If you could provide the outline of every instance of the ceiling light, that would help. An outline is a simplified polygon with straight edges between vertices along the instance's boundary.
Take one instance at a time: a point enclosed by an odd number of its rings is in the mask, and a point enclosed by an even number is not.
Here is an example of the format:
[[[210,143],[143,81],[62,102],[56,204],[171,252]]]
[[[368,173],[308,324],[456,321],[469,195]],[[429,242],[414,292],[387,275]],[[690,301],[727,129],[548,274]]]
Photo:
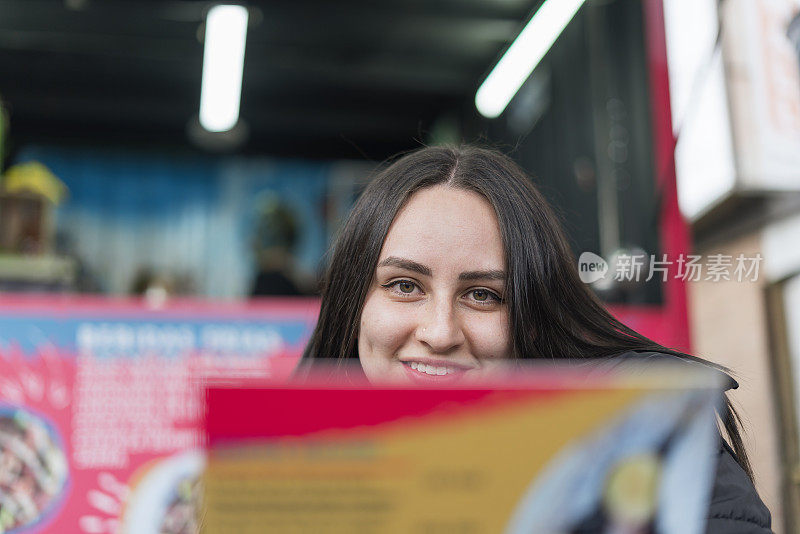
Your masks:
[[[245,7],[236,5],[218,5],[209,9],[205,26],[205,38],[199,120],[204,129],[213,132],[220,132],[229,130],[235,126],[238,120],[240,107],[242,76],[248,18],[248,11]]]
[[[500,115],[579,9],[585,0],[546,0],[537,11],[478,89],[475,98],[475,106],[481,114],[488,118],[494,118]]]

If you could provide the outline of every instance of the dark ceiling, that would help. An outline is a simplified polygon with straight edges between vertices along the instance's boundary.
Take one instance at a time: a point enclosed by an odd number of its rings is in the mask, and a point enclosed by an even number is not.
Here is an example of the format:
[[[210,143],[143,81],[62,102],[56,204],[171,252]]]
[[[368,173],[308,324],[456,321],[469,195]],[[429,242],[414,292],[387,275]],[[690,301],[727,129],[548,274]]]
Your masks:
[[[444,112],[470,110],[475,90],[504,47],[516,36],[538,0],[294,0],[252,1],[244,70],[241,116],[249,127],[249,137],[239,152],[308,157],[365,157],[378,160],[426,139],[434,120]],[[189,148],[187,126],[198,111],[203,49],[202,26],[209,1],[60,0],[0,0],[0,92],[11,115],[11,137],[17,145],[31,141],[115,144]]]

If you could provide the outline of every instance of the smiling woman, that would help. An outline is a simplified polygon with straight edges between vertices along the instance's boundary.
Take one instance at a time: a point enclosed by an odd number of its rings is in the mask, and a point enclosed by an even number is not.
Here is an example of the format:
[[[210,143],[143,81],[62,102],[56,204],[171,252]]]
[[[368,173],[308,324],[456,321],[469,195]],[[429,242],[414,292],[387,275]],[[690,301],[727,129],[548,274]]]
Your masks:
[[[525,173],[510,159],[494,151],[472,147],[453,148],[435,147],[408,153],[383,170],[368,186],[356,204],[335,243],[323,286],[320,317],[303,356],[305,365],[318,361],[359,361],[366,377],[372,382],[429,383],[483,378],[507,359],[532,359],[659,360],[669,357],[711,366],[702,359],[662,346],[624,325],[611,315],[578,276],[577,265],[555,215]],[[708,532],[769,532],[770,516],[755,490],[736,415],[729,403],[720,415],[733,448],[721,444]]]

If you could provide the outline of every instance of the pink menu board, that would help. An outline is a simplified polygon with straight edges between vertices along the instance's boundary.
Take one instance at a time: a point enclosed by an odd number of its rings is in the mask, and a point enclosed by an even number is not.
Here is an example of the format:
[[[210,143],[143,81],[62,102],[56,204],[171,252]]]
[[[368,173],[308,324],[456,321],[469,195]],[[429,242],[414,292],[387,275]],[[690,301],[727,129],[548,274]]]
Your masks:
[[[204,460],[202,448],[203,385],[207,379],[283,379],[293,370],[316,320],[318,300],[266,300],[240,304],[182,300],[152,310],[139,301],[68,297],[4,297],[0,298],[0,532],[28,533],[39,532],[111,533],[128,532],[190,533],[198,531],[193,508]],[[257,406],[242,408],[257,411]]]

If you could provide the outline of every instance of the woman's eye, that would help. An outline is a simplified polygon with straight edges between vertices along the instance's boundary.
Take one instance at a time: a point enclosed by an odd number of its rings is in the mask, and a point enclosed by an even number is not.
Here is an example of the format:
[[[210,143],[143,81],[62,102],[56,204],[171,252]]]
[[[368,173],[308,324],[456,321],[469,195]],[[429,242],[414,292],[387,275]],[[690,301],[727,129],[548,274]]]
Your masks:
[[[493,292],[486,289],[474,289],[467,294],[470,295],[473,301],[483,304],[491,304],[501,302],[501,298]]]
[[[411,295],[417,288],[417,284],[411,281],[405,280],[401,280],[395,281],[385,284],[381,286],[396,293],[399,293],[405,295]]]
[[[398,289],[403,293],[404,293],[408,294],[413,292],[415,285],[411,282],[405,281],[401,281],[397,283],[397,285]]]
[[[473,298],[478,301],[486,301],[489,297],[489,293],[487,290],[479,289],[473,291]]]

